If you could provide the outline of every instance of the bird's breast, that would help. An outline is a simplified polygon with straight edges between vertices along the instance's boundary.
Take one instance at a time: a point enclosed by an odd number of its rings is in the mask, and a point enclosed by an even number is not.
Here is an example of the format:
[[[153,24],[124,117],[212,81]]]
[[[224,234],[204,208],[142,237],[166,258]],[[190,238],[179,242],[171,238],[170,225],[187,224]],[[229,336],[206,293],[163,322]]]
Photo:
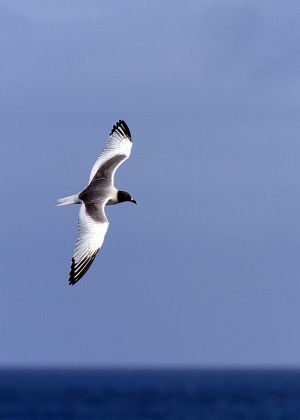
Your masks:
[[[111,191],[110,197],[106,204],[107,205],[113,205],[118,203],[117,194],[117,190],[113,191]]]
[[[79,195],[79,199],[86,203],[86,204],[90,203],[94,203],[102,201],[108,202],[112,200],[114,205],[114,200],[117,200],[117,191],[114,186],[112,186],[110,182],[105,179],[100,179],[91,182]]]

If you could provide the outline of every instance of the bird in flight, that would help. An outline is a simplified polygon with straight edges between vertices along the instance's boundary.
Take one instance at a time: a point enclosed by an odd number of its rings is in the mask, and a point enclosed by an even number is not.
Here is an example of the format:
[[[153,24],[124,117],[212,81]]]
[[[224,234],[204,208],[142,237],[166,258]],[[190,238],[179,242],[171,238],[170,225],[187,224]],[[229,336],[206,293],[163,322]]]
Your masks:
[[[131,133],[125,121],[119,120],[112,128],[108,141],[105,148],[98,158],[93,167],[90,174],[89,183],[85,189],[79,193],[74,195],[58,199],[58,206],[70,204],[81,204],[79,215],[79,222],[78,226],[79,234],[72,259],[69,280],[69,284],[73,285],[78,282],[87,271],[91,265],[103,243],[109,224],[108,220],[105,213],[105,206],[116,204],[127,201],[138,204],[131,196],[128,192],[122,191],[115,188],[114,183],[114,176],[117,169],[130,156],[132,145]]]

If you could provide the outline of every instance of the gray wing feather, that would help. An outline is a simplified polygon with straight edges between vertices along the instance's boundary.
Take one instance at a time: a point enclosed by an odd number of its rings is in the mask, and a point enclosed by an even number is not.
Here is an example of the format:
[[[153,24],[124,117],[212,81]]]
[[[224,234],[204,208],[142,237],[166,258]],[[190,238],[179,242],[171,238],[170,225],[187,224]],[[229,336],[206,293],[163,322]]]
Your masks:
[[[79,213],[79,235],[75,247],[70,272],[69,283],[73,285],[84,275],[92,263],[98,251],[102,246],[109,224],[104,211],[104,202],[100,203],[94,203],[82,204]]]
[[[131,152],[132,144],[131,135],[130,131],[128,127],[124,121],[120,120],[113,127],[111,132],[107,143],[105,148],[98,158],[93,167],[90,174],[89,182],[91,182],[101,167],[109,160],[114,159],[110,162],[109,167],[111,168],[109,177],[113,185],[114,179],[114,174],[119,165],[127,159],[129,158]],[[118,160],[114,160],[115,157]]]
[[[127,156],[123,154],[119,155],[116,155],[106,161],[100,166],[95,175],[92,181],[99,179],[104,178],[112,182],[114,173],[117,168],[121,163],[127,159]]]

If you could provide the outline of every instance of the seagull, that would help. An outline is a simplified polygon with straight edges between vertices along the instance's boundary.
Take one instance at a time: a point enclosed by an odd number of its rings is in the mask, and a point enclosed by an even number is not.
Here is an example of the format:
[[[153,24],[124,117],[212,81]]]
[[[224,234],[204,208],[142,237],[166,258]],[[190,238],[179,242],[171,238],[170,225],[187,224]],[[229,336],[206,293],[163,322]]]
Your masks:
[[[105,213],[105,205],[112,205],[127,201],[138,205],[136,200],[132,198],[128,192],[116,189],[114,185],[114,176],[117,169],[121,164],[129,158],[131,152],[132,144],[131,134],[127,125],[123,120],[119,120],[112,128],[105,148],[99,156],[91,171],[87,187],[77,194],[59,199],[57,205],[61,206],[69,204],[80,204],[78,228],[79,234],[72,259],[71,267],[69,275],[69,284],[73,285],[79,281],[87,271],[95,258],[97,253],[102,246],[109,224],[108,220]]]

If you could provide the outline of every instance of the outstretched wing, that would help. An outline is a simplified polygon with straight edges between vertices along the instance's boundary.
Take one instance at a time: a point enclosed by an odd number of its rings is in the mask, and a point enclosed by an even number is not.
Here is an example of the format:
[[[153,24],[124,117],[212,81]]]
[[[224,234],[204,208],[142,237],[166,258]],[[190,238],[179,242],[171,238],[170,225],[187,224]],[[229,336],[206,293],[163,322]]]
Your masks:
[[[84,275],[91,265],[98,251],[102,246],[109,224],[104,212],[104,202],[100,203],[94,204],[82,204],[79,213],[79,235],[76,243],[70,271],[69,284],[73,285],[80,280],[83,275]]]
[[[90,174],[89,183],[96,177],[99,178],[103,177],[109,179],[113,185],[114,181],[114,175],[116,170],[123,162],[129,158],[131,151],[132,145],[131,134],[129,129],[127,125],[124,121],[120,120],[113,126],[107,144],[105,148],[98,158],[93,167]]]

